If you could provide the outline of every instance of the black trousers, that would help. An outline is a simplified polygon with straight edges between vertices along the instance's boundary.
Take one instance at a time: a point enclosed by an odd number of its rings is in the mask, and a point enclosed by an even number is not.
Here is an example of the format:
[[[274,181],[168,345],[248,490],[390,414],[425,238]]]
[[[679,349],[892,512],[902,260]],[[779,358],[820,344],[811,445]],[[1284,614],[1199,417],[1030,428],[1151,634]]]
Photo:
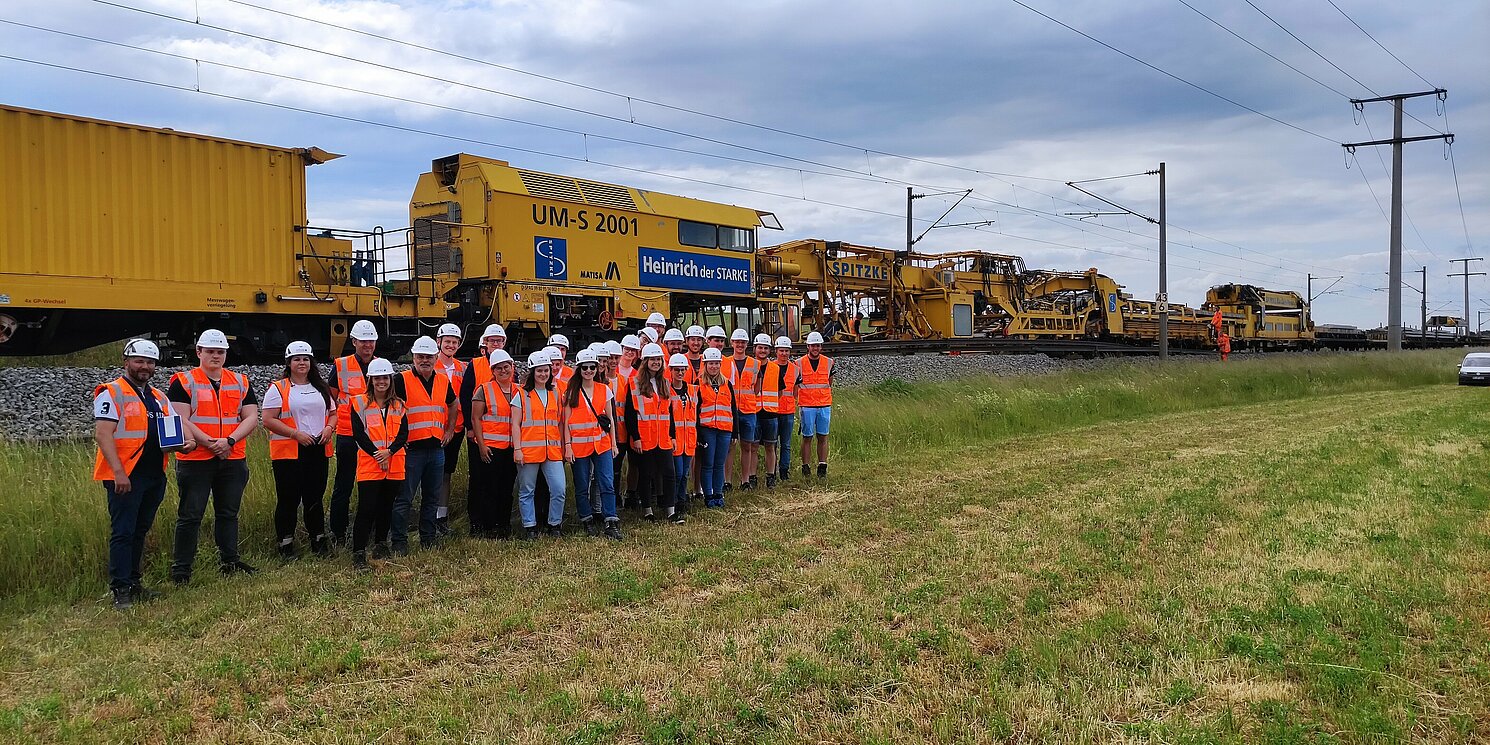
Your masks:
[[[675,503],[676,479],[673,453],[670,448],[655,448],[638,454],[633,451],[634,463],[639,469],[639,477],[638,492],[644,508],[654,507],[671,508]]]
[[[472,474],[481,471],[481,478],[472,477],[472,490],[469,497],[469,506],[472,535],[476,537],[511,537],[511,518],[514,502],[514,489],[517,473],[512,448],[490,449],[491,463],[482,462],[478,448],[473,444],[468,461],[468,468]]]
[[[388,539],[391,526],[394,501],[403,491],[404,483],[402,479],[386,479],[373,481],[357,481],[358,500],[353,530],[352,545],[353,551],[366,551],[369,536],[376,529],[375,539],[378,544],[385,543]]]
[[[357,455],[359,449],[352,435],[337,435],[335,448],[336,462],[335,478],[329,508],[329,517],[330,531],[336,540],[345,540],[348,531],[350,520],[351,498],[356,481]]]
[[[329,460],[325,454],[325,445],[318,445],[300,446],[297,458],[271,461],[277,496],[274,520],[276,535],[280,542],[294,538],[297,521],[297,511],[303,510],[305,527],[312,541],[325,533],[325,516],[323,510],[323,501],[329,470]]]

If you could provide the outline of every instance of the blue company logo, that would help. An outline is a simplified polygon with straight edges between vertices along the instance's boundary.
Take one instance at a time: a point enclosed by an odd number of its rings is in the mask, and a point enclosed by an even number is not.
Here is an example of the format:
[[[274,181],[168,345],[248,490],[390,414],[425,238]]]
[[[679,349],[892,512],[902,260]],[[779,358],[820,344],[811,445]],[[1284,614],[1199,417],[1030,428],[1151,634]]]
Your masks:
[[[663,249],[638,247],[638,279],[640,285],[646,286],[724,294],[748,295],[753,292],[752,271],[752,259],[710,255]]]
[[[1117,311],[1117,295],[1114,293],[1109,293],[1108,300],[1108,312],[1112,313]]]
[[[568,279],[567,250],[567,240],[562,238],[553,238],[534,236],[534,250],[535,278],[540,279],[560,280],[564,281]]]

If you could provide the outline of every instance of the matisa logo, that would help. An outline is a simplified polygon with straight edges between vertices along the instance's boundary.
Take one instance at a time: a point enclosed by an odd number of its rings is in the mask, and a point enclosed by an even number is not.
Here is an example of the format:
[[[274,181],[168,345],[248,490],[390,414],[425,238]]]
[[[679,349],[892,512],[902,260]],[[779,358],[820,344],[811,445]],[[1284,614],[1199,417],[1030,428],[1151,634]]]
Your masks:
[[[536,279],[547,279],[564,281],[568,280],[567,249],[567,240],[562,238],[555,238],[535,236],[534,252],[535,274]]]

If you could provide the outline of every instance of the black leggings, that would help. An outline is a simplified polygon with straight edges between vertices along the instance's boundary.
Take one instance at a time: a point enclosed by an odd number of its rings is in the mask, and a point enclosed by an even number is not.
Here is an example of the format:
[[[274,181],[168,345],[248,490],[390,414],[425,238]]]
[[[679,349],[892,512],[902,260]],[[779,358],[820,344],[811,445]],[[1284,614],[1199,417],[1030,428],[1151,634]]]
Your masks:
[[[403,490],[404,480],[385,479],[373,481],[359,481],[357,485],[358,499],[353,532],[352,547],[354,552],[366,550],[370,533],[376,528],[376,542],[381,544],[387,541],[391,525],[392,512],[395,499]]]
[[[672,508],[675,503],[676,480],[673,453],[670,448],[655,448],[636,455],[633,450],[634,465],[639,468],[639,478],[638,491],[643,507],[653,507]]]
[[[274,522],[277,537],[281,541],[294,538],[297,521],[297,513],[303,505],[305,527],[312,540],[317,539],[325,533],[325,516],[322,504],[329,471],[329,464],[324,445],[301,446],[296,459],[272,460],[272,467],[277,495]]]
[[[480,472],[481,476],[472,480],[474,487],[469,498],[469,506],[472,535],[478,537],[509,537],[511,533],[511,517],[513,506],[514,487],[517,473],[512,448],[490,449],[491,463],[481,462],[478,449],[473,451],[474,456],[468,460],[468,467],[472,473]]]

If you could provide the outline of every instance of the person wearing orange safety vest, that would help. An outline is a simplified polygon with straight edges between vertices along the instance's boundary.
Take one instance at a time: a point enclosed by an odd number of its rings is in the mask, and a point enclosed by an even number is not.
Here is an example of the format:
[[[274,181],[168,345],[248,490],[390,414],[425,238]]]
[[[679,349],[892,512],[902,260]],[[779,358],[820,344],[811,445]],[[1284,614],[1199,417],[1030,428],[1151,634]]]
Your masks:
[[[664,516],[676,522],[683,523],[683,516],[675,511],[674,487],[676,482],[673,453],[674,425],[669,382],[665,373],[665,353],[660,345],[649,343],[642,349],[642,366],[633,382],[626,404],[625,417],[628,438],[639,472],[639,494],[645,520],[657,519],[653,508],[665,510]]]
[[[123,349],[123,376],[94,388],[93,400],[96,452],[92,479],[101,482],[107,497],[110,525],[108,552],[108,571],[114,607],[123,611],[134,603],[154,599],[158,594],[142,585],[142,563],[146,538],[165,495],[167,456],[160,443],[161,420],[173,411],[167,396],[150,385],[160,358],[158,346],[145,339],[131,339]]]
[[[798,361],[800,377],[798,385],[798,405],[801,411],[802,457],[802,473],[804,477],[810,474],[810,445],[816,437],[817,475],[821,480],[827,476],[827,441],[831,418],[832,396],[831,384],[834,367],[834,360],[822,355],[823,335],[813,331],[807,338],[808,355]]]
[[[638,335],[627,335],[619,342],[606,342],[617,345],[612,348],[612,359],[614,367],[608,378],[613,390],[619,411],[623,412],[639,369],[642,340]],[[619,495],[624,486],[624,499],[619,500],[621,509],[635,510],[641,508],[637,491],[639,476],[639,466],[629,446],[628,431],[625,426],[616,426],[616,433],[621,452],[616,459],[615,470],[616,476],[614,482]],[[630,462],[630,467],[624,469],[624,482],[622,478],[624,464]],[[618,359],[616,349],[620,350]]]
[[[570,346],[568,338],[562,334],[555,333],[549,337],[548,346],[553,348],[552,355],[556,352],[554,378],[557,386],[566,386],[574,378],[575,368],[567,365],[567,356]]]
[[[379,335],[373,322],[363,319],[354,323],[349,334],[355,354],[335,358],[329,384],[337,405],[336,445],[335,449],[336,467],[328,514],[329,530],[333,545],[346,544],[350,525],[350,508],[353,489],[355,485],[358,447],[352,436],[350,399],[367,391],[365,371],[374,358]]]
[[[539,473],[543,475],[548,491],[547,535],[556,538],[562,536],[561,523],[564,511],[566,487],[563,457],[562,410],[560,394],[552,378],[553,359],[546,350],[537,350],[528,357],[529,370],[512,411],[511,427],[514,434],[514,460],[517,465],[519,488],[519,510],[524,530],[522,537],[527,540],[537,539],[539,533],[535,494]]]
[[[468,464],[476,464],[479,458],[480,432],[479,420],[472,415],[473,399],[476,392],[486,383],[493,379],[490,358],[494,352],[505,349],[506,337],[505,329],[499,324],[490,324],[483,331],[476,354],[469,362],[458,390],[458,396],[466,444]],[[492,468],[472,467],[468,466],[468,494],[492,493],[492,487],[482,480],[496,474]]]
[[[711,348],[702,353],[703,368],[697,390],[699,402],[698,428],[701,454],[700,481],[705,497],[705,506],[711,508],[722,508],[724,504],[724,489],[727,455],[739,413],[734,387],[721,372],[723,360],[719,350]]]
[[[736,328],[730,336],[731,353],[726,354],[722,367],[723,374],[732,386],[737,386],[740,380],[755,363],[752,353],[750,333],[742,328]],[[725,480],[723,486],[723,494],[732,491],[733,486],[728,473],[739,470],[739,441],[740,417],[735,419],[735,427],[726,457]]]
[[[699,405],[696,387],[687,381],[690,362],[686,354],[675,354],[669,359],[669,366],[672,372],[670,403],[672,420],[674,424],[673,453],[675,479],[674,498],[674,512],[678,515],[686,515],[691,497],[689,478],[695,456],[698,451],[698,425]]]
[[[477,428],[476,455],[468,461],[468,468],[482,471],[479,478],[473,476],[469,504],[472,537],[508,540],[511,536],[511,516],[517,472],[513,456],[512,414],[519,391],[515,379],[515,362],[505,350],[498,349],[491,352],[486,361],[492,377],[472,394],[470,415]]]
[[[463,334],[460,326],[446,322],[439,327],[436,337],[439,353],[435,362],[435,370],[446,377],[454,394],[458,397],[469,364],[455,357],[463,342]],[[465,407],[457,406],[454,425],[456,434],[445,447],[443,471],[444,479],[437,508],[436,521],[437,534],[441,536],[449,535],[450,531],[448,524],[450,495],[453,475],[457,469],[464,438],[459,436],[465,429]]]
[[[614,458],[618,447],[614,433],[619,421],[611,388],[596,379],[602,377],[598,355],[593,351],[585,348],[576,354],[577,377],[571,381],[564,394],[562,416],[564,423],[564,461],[572,465],[578,514],[587,534],[593,537],[603,535],[614,540],[621,540],[614,488]],[[592,478],[598,491],[599,505],[592,505]]]
[[[739,371],[734,381],[734,388],[739,416],[736,423],[735,436],[740,445],[740,487],[742,491],[759,488],[759,478],[757,472],[761,441],[760,416],[761,373],[771,353],[772,340],[767,334],[762,333],[755,336],[753,342],[753,355],[746,366]]]
[[[392,523],[392,547],[395,555],[405,555],[409,549],[410,515],[416,495],[420,494],[418,528],[421,548],[430,548],[439,540],[436,519],[443,480],[444,449],[454,437],[458,401],[448,379],[436,371],[434,365],[439,351],[437,342],[427,336],[421,336],[410,347],[414,367],[394,377],[394,391],[407,408],[408,440],[404,488],[394,505]]]
[[[800,372],[797,364],[791,361],[792,343],[788,337],[782,336],[774,340],[775,358],[766,364],[762,373],[761,417],[771,419],[772,425],[762,427],[762,439],[765,451],[763,462],[770,471],[767,477],[767,488],[773,487],[778,479],[789,480],[792,437],[796,406],[795,400]]]
[[[200,366],[174,375],[167,394],[176,413],[180,415],[189,445],[176,454],[176,472],[179,497],[171,580],[179,585],[190,581],[197,553],[200,526],[210,497],[214,512],[214,538],[220,557],[219,568],[223,574],[252,573],[257,570],[240,559],[238,544],[238,516],[249,473],[246,458],[246,439],[258,426],[258,402],[247,376],[224,368],[230,343],[223,331],[208,329],[198,338],[196,350]]]
[[[375,359],[367,366],[368,391],[352,398],[348,405],[351,411],[350,420],[358,450],[356,455],[358,491],[358,501],[351,543],[354,567],[369,569],[367,549],[369,538],[373,538],[373,559],[383,559],[389,555],[388,541],[395,503],[404,490],[410,422],[408,408],[396,392],[394,382],[395,374],[391,363],[384,359]]]
[[[330,540],[326,532],[322,500],[325,493],[337,417],[335,401],[314,362],[312,348],[306,341],[295,341],[287,345],[285,374],[267,389],[263,401],[263,422],[269,438],[269,451],[277,495],[274,522],[280,557],[287,560],[295,558],[294,538],[298,512],[302,510],[312,550],[322,556],[330,553]]]
[[[1218,346],[1222,362],[1227,361],[1231,350],[1231,340],[1229,334],[1221,333],[1218,338]]]

